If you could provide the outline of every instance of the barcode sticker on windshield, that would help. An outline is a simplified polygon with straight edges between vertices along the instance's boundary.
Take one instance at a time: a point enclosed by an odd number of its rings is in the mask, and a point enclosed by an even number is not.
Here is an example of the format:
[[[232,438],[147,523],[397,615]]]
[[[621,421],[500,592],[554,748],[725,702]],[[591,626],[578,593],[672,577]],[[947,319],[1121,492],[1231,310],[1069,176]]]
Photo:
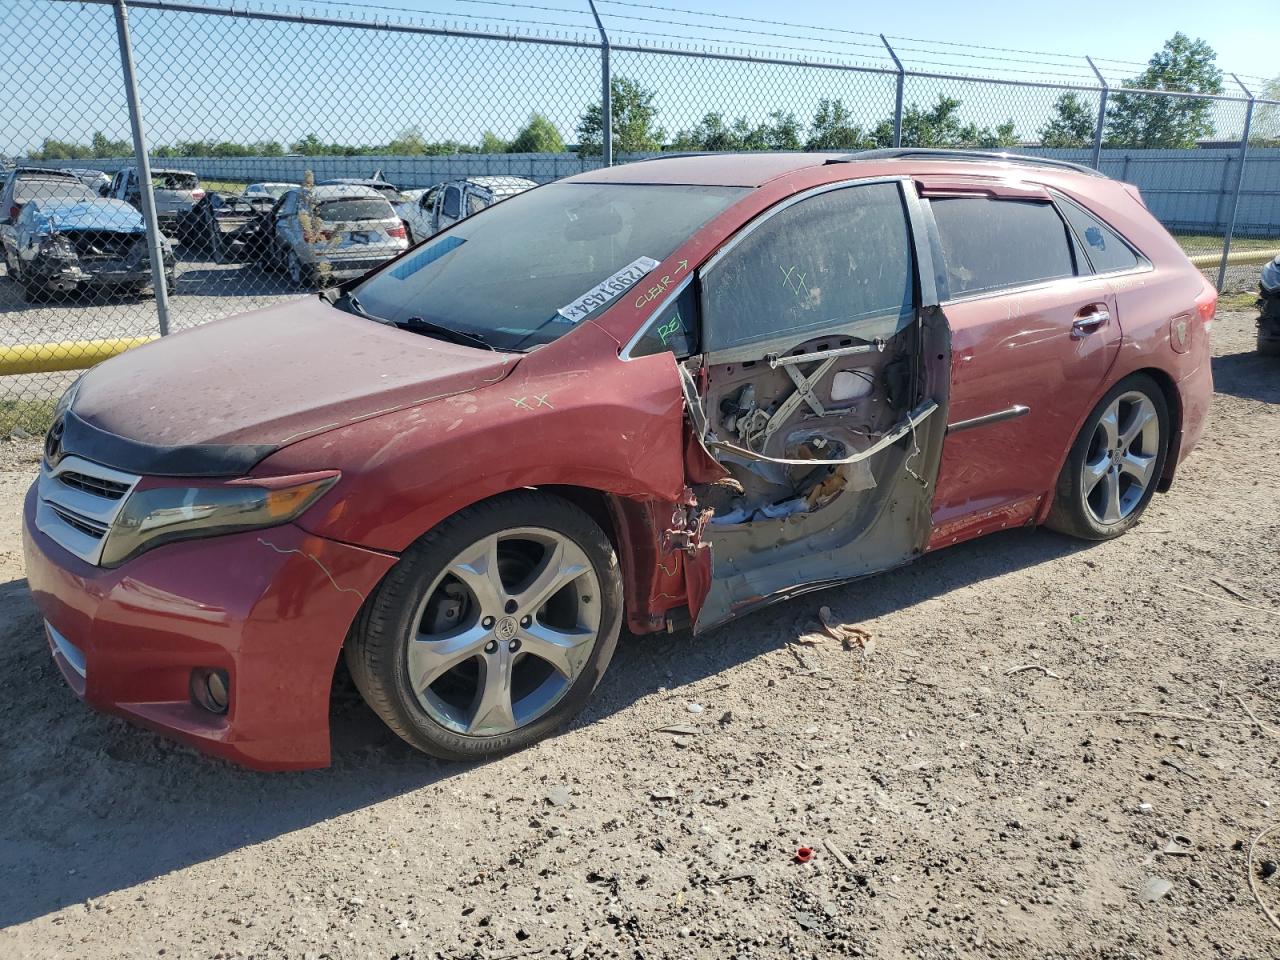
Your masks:
[[[617,272],[580,297],[557,310],[557,314],[567,322],[577,323],[591,313],[631,287],[660,264],[658,260],[645,256],[641,256],[630,264]]]

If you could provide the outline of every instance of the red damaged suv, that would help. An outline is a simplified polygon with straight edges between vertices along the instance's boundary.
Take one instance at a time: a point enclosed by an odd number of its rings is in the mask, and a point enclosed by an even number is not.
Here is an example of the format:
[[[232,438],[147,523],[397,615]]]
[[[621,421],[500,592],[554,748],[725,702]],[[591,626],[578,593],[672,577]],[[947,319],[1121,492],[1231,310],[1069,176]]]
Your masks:
[[[129,352],[86,373],[62,399],[24,515],[28,579],[58,665],[86,702],[242,764],[272,770],[326,765],[330,685],[340,653],[369,705],[409,744],[447,758],[475,758],[517,748],[549,733],[581,709],[609,663],[623,622],[635,633],[713,626],[768,602],[895,567],[929,551],[1008,527],[1041,524],[1089,540],[1115,537],[1131,527],[1200,437],[1210,396],[1209,333],[1217,296],[1130,187],[1071,164],[1024,157],[901,149],[853,155],[771,154],[666,158],[591,172],[529,191],[459,223],[366,276],[312,297],[229,318]]]

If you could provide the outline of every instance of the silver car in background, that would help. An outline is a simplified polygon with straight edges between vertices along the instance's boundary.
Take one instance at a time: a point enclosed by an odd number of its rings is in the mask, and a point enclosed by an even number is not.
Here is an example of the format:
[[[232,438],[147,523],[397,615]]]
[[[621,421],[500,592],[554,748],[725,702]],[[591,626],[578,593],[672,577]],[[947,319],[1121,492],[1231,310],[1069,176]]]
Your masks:
[[[441,183],[424,191],[414,191],[405,202],[396,205],[397,210],[407,226],[411,243],[423,240],[495,203],[536,187],[537,182],[516,176],[476,176]]]
[[[242,195],[247,199],[251,200],[265,198],[269,198],[273,201],[277,200],[290,190],[299,188],[301,184],[286,182],[259,182],[249,184],[245,187]]]
[[[341,185],[318,186],[293,189],[280,199],[270,214],[266,255],[272,264],[285,270],[293,284],[298,287],[326,286],[343,279],[361,275],[408,248],[405,226],[389,201],[377,191],[363,186]]]
[[[178,221],[205,195],[195,172],[188,170],[152,168],[151,175],[156,213],[161,231],[167,235],[175,235]],[[135,168],[129,167],[117,172],[106,195],[112,198],[122,200],[141,209],[141,195],[139,179]]]

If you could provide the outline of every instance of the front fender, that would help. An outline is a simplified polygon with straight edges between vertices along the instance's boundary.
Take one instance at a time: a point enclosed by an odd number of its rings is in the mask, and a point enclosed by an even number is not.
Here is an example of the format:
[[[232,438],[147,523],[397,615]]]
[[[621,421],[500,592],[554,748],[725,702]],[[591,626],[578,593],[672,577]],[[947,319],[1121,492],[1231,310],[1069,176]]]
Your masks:
[[[261,475],[319,469],[340,469],[341,481],[297,521],[307,532],[371,549],[398,552],[446,518],[472,504],[504,492],[529,486],[572,485],[631,499],[676,502],[684,491],[683,402],[675,361],[669,353],[623,362],[616,340],[591,323],[525,357],[508,378],[499,383],[392,412],[292,444],[263,461],[254,472]]]

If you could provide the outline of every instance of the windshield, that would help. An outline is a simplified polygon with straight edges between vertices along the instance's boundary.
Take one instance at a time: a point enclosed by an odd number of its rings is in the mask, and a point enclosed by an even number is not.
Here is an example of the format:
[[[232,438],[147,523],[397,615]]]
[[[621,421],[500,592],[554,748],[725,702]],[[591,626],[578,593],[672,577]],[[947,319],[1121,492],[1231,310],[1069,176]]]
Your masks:
[[[557,183],[529,191],[492,206],[483,215],[463,221],[366,280],[353,290],[364,313],[397,323],[415,317],[482,338],[497,349],[522,350],[553,341],[637,282],[704,224],[748,192],[747,188],[672,185]]]
[[[369,221],[394,219],[394,212],[387,201],[379,199],[342,199],[318,203],[315,209],[315,216],[325,222]]]
[[[96,196],[77,178],[69,177],[66,178],[23,178],[16,180],[14,188],[14,198],[16,202],[23,203],[32,200],[72,198],[92,198]]]
[[[198,187],[198,179],[194,173],[174,172],[154,172],[152,176],[153,188],[158,189],[181,190],[192,190]]]

